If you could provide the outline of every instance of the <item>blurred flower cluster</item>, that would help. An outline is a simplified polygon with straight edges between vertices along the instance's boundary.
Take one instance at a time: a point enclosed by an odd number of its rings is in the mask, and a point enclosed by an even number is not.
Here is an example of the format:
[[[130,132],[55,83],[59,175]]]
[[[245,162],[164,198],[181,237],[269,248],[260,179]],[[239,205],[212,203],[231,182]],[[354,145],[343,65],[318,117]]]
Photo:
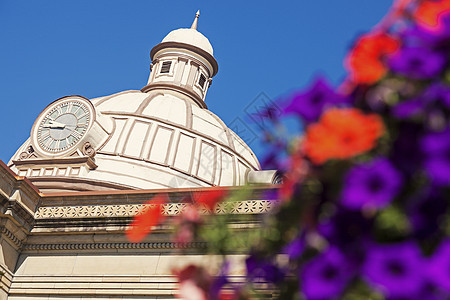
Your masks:
[[[295,116],[303,123],[305,130],[297,137],[284,138],[273,132],[265,132],[274,149],[266,162],[284,172],[284,183],[274,194],[266,195],[268,199],[278,199],[279,206],[262,220],[264,229],[248,240],[247,274],[245,282],[232,285],[227,278],[227,262],[217,278],[209,277],[201,267],[190,266],[188,280],[184,275],[180,281],[199,287],[203,299],[250,299],[263,295],[269,283],[273,298],[281,299],[450,299],[450,0],[398,0],[384,19],[370,32],[357,39],[344,62],[349,75],[339,88],[332,88],[324,78],[319,78],[305,91],[296,92],[281,104],[283,113],[280,117],[270,119],[277,127],[285,116]],[[216,247],[216,253],[225,254],[227,241],[234,234],[220,232],[220,244],[216,232],[203,237]],[[180,235],[192,237],[183,232],[183,226],[201,226],[199,218],[186,216],[179,223]],[[211,203],[217,203],[219,197],[212,195]],[[229,293],[220,292],[225,286]],[[218,218],[217,223],[228,221]],[[245,195],[230,196],[238,198]]]

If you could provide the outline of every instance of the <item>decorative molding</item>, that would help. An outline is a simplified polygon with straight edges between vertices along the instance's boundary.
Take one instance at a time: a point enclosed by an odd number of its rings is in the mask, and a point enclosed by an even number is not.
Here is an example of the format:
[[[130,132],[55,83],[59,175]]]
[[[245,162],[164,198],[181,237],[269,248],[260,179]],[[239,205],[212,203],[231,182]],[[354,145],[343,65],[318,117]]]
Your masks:
[[[177,242],[145,242],[141,243],[119,242],[114,242],[112,243],[80,243],[72,244],[68,243],[46,244],[27,244],[23,246],[23,251],[45,251],[78,250],[120,249],[177,249],[181,248],[188,249],[201,249],[206,248],[206,242],[175,243]]]
[[[97,166],[92,158],[88,156],[83,157],[72,157],[58,158],[48,159],[50,158],[43,159],[39,159],[17,160],[12,160],[13,164],[17,167],[24,166],[31,166],[33,167],[43,165],[66,165],[70,166],[78,164],[86,164],[89,169],[96,169]]]
[[[73,218],[124,217],[132,217],[145,207],[152,207],[152,205],[136,204],[126,204],[124,205],[94,205],[72,206],[48,206],[40,207],[35,214],[35,219],[50,219]],[[227,202],[219,203],[216,207],[214,213],[219,214],[224,214],[228,213],[233,214],[262,214],[271,211],[278,201],[273,200],[245,200],[247,201]],[[169,216],[179,215],[189,204],[185,203],[172,203],[163,205],[163,214]],[[206,214],[212,213],[203,206],[201,213]]]
[[[2,235],[5,236],[15,244],[18,248],[22,248],[23,244],[23,242],[18,238],[9,230],[5,227],[2,227],[0,232],[1,232]]]
[[[215,213],[220,214],[230,213],[231,214],[263,214],[268,212],[272,210],[279,202],[275,200],[244,200],[246,201],[228,202],[224,202],[217,205],[215,209]]]
[[[38,176],[36,177],[29,177],[29,179],[39,190],[52,189],[62,190],[69,191],[102,191],[109,192],[113,190],[133,190],[136,188],[131,186],[116,183],[85,178],[75,177],[47,176]]]

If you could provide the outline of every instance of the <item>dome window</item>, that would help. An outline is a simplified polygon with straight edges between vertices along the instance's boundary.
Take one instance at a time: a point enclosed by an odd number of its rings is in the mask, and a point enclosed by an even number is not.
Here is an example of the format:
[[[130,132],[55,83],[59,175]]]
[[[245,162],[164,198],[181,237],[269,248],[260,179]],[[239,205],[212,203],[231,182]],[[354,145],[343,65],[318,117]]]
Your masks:
[[[166,62],[163,62],[161,67],[160,74],[166,73],[170,73],[171,63],[173,62],[169,61],[164,61]]]
[[[202,74],[201,73],[198,83],[202,89],[203,87],[204,89],[204,85],[206,81],[206,77]]]

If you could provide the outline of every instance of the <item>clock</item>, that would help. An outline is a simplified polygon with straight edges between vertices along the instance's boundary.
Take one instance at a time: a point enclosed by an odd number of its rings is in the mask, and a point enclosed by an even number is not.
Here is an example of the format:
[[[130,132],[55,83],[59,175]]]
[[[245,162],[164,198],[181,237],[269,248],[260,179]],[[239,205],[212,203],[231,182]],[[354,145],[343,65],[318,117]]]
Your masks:
[[[40,114],[33,127],[31,135],[33,144],[36,150],[45,155],[55,156],[63,155],[75,148],[86,135],[93,123],[95,115],[94,107],[89,100],[80,96],[70,96],[57,100],[52,103]]]

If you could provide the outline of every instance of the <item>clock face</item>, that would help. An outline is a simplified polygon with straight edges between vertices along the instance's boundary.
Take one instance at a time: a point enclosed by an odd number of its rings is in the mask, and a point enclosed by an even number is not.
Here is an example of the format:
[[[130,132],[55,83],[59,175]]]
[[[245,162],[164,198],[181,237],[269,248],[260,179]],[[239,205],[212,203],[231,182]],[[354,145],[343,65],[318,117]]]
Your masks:
[[[33,130],[34,137],[33,139],[34,143],[42,152],[52,154],[59,154],[71,148],[79,142],[84,136],[88,130],[92,120],[92,109],[90,104],[84,99],[72,98],[66,98],[55,102],[45,109],[41,114]]]

